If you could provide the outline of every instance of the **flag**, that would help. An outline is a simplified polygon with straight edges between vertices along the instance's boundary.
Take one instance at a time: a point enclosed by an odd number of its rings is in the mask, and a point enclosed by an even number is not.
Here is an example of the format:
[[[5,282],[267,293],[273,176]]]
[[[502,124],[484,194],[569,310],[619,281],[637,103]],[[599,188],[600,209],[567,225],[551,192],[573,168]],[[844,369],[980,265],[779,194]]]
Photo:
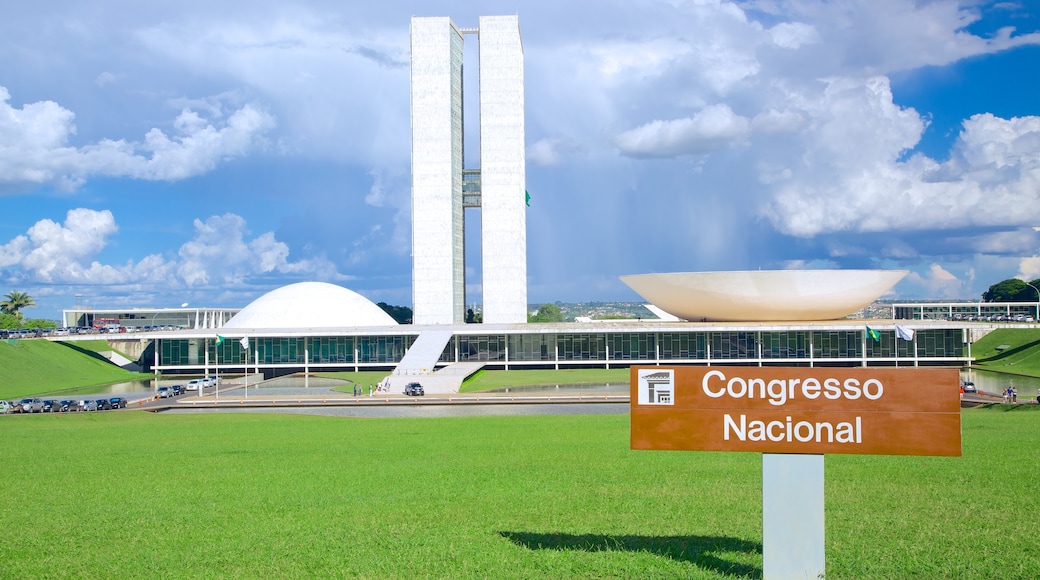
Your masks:
[[[873,329],[868,326],[866,330],[867,335],[875,342],[880,342],[880,336],[879,332]]]
[[[908,341],[912,341],[914,336],[914,330],[897,325],[896,324],[895,328],[897,336],[901,339]]]
[[[223,336],[219,335],[216,336],[215,345],[220,345],[225,339]]]
[[[248,349],[249,347],[249,341],[248,337],[243,337],[240,342],[241,345],[243,349]]]
[[[525,189],[525,205],[528,206],[530,205],[530,201],[531,197],[529,193]]]

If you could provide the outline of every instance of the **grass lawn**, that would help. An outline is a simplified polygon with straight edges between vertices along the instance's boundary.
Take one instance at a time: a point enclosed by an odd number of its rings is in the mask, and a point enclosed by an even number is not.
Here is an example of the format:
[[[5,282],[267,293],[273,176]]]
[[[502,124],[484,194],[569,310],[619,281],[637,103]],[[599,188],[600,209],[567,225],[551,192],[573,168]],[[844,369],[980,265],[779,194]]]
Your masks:
[[[573,369],[551,370],[480,370],[461,385],[460,392],[477,392],[506,387],[542,385],[628,383],[630,378],[629,369]],[[378,383],[390,373],[386,371],[366,371],[357,373],[351,372],[320,373],[316,375],[350,381],[350,383],[334,390],[345,392],[351,392],[354,383],[367,387]]]
[[[976,359],[974,366],[984,369],[1007,373],[1040,377],[1040,329],[1032,328],[1008,328],[994,330],[972,345],[972,354]]]
[[[266,414],[157,415],[129,412],[0,417],[0,437],[8,454],[0,476],[0,576],[181,577],[232,577],[711,578],[761,575],[761,462],[759,454],[630,451],[628,415],[482,417],[421,419],[356,419]],[[1040,506],[1036,473],[1040,460],[1040,405],[966,410],[963,414],[964,458],[928,458],[832,455],[826,458],[827,578],[1032,578],[1040,576],[1040,543],[1035,532]]]
[[[94,386],[151,377],[153,375],[128,372],[93,354],[102,350],[109,350],[106,341],[81,341],[53,342],[46,340],[0,341],[0,399],[13,399],[80,386]]]

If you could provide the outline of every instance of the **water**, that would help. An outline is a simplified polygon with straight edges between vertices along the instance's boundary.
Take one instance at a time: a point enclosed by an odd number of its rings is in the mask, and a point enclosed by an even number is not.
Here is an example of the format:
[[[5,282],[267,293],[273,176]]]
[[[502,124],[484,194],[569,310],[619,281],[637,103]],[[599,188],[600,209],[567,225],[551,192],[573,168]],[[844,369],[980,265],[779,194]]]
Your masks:
[[[968,370],[962,370],[961,375],[962,380],[973,382],[978,390],[985,393],[998,396],[1009,387],[1017,389],[1019,401],[1035,401],[1040,387],[1040,378],[1025,377],[972,369]]]
[[[629,403],[579,403],[575,404],[529,404],[457,405],[373,406],[250,408],[209,408],[205,409],[175,408],[163,413],[274,413],[344,417],[381,418],[425,418],[487,416],[550,415],[626,414],[629,412]]]

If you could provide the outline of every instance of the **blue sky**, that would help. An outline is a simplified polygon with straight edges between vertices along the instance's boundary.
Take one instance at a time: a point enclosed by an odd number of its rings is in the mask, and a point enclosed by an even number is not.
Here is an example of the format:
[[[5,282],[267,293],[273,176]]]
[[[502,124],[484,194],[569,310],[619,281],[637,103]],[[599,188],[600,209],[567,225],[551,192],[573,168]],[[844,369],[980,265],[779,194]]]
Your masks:
[[[241,306],[279,285],[312,279],[341,284],[377,301],[410,306],[408,28],[411,15],[449,15],[461,26],[475,26],[479,14],[519,14],[525,50],[529,301],[639,300],[617,276],[651,272],[799,268],[891,268],[911,271],[889,297],[903,299],[975,299],[991,284],[1010,277],[1040,278],[1040,9],[1035,2],[969,2],[894,0],[695,2],[670,1],[474,2],[184,2],[168,5],[104,1],[16,3],[0,22],[0,293],[27,291],[38,302],[29,317],[57,318],[64,307]],[[479,248],[468,247],[469,302],[479,302]],[[468,133],[468,155],[474,155],[476,134]]]

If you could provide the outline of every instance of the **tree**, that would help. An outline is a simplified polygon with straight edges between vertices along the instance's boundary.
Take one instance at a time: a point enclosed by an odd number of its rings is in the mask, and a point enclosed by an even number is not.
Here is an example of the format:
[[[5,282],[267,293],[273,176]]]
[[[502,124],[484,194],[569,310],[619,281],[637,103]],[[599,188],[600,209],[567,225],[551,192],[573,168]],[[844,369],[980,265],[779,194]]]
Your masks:
[[[1014,278],[1010,278],[1002,281],[990,286],[988,290],[981,295],[984,302],[1038,302],[1038,294],[1036,290],[1020,279]],[[1040,279],[1029,282],[1035,287],[1040,288]]]
[[[564,320],[563,314],[558,306],[554,304],[543,304],[534,315],[528,315],[528,322],[563,322]]]
[[[20,322],[23,316],[21,312],[22,308],[34,307],[35,303],[32,297],[23,292],[12,291],[4,297],[7,299],[0,303],[0,313],[14,315]]]
[[[20,322],[16,316],[9,314],[3,313],[5,314],[0,314],[0,329],[15,329],[20,327]]]
[[[394,320],[400,324],[412,324],[413,313],[412,309],[402,306],[397,306],[389,305],[383,301],[376,304],[391,316]]]

